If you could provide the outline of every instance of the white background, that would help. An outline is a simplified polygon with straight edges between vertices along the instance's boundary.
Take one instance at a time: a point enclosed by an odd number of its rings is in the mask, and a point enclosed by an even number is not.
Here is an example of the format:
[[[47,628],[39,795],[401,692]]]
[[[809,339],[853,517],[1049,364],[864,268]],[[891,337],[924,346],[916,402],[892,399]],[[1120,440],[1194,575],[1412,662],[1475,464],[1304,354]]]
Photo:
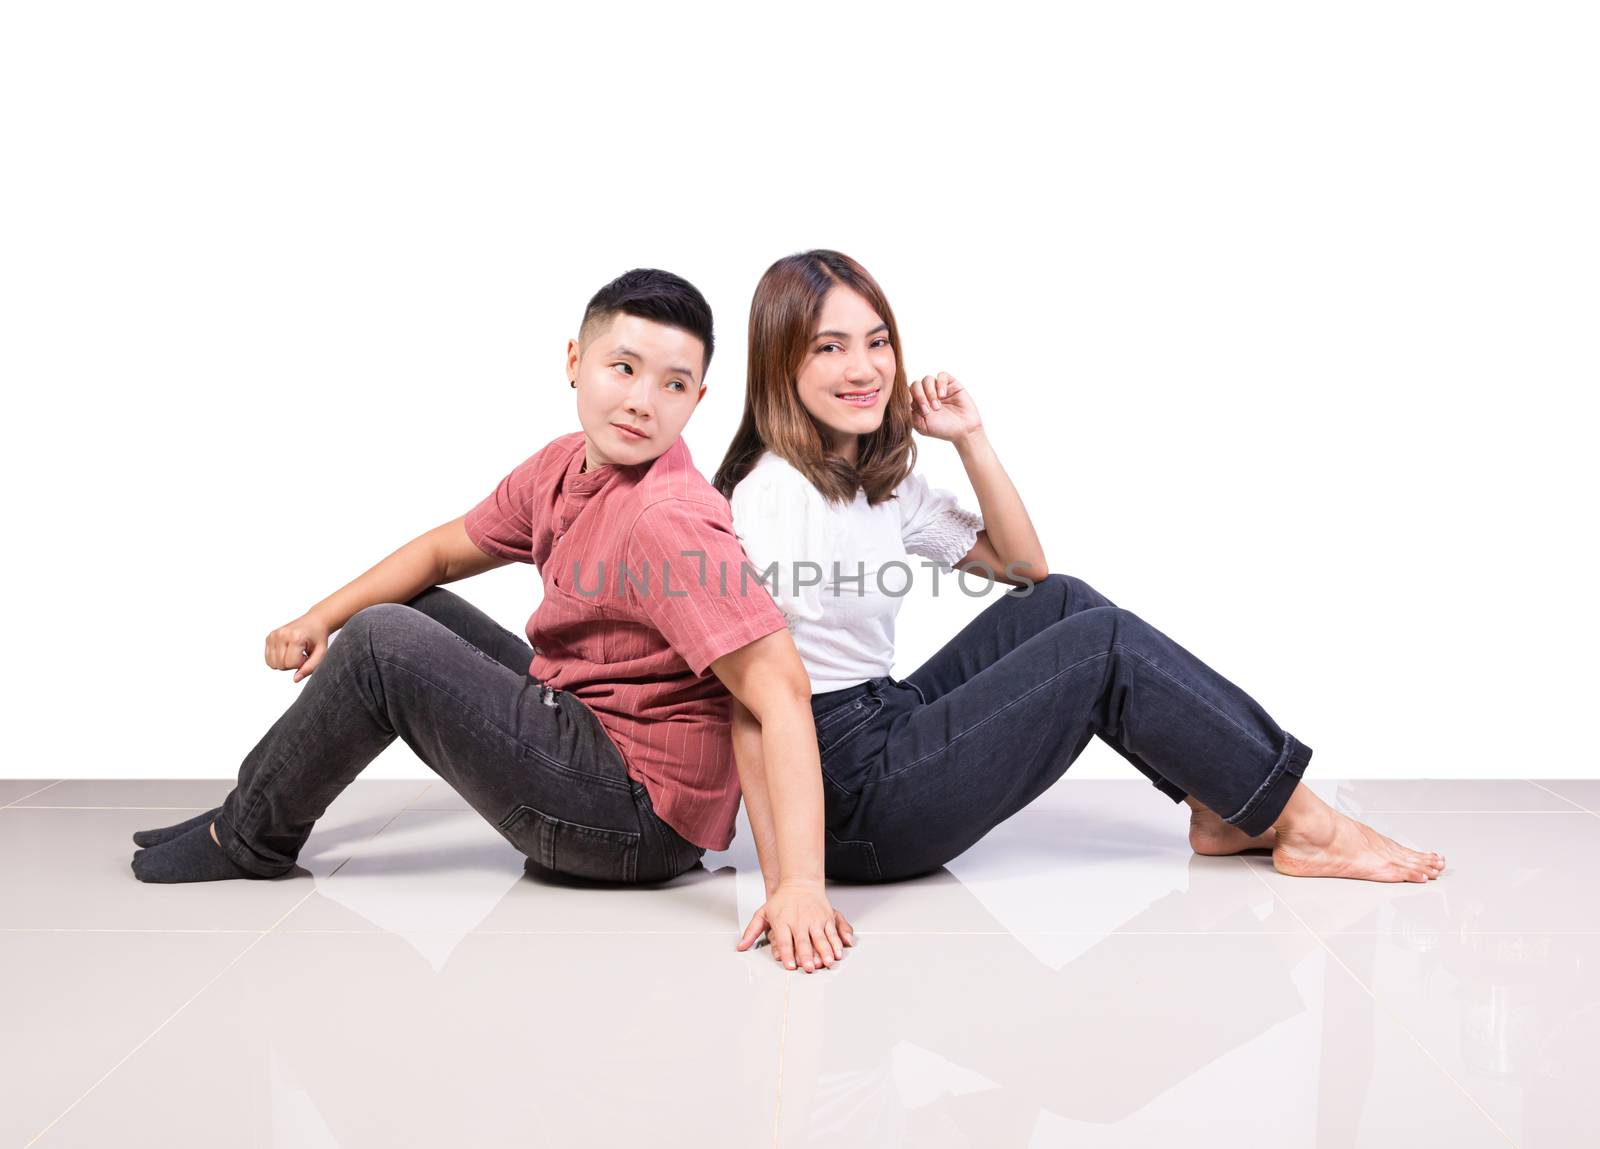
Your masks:
[[[1595,776],[1594,390],[1597,372],[1600,39],[1592,6],[1525,3],[978,5],[534,5],[19,3],[0,9],[0,376],[5,388],[7,777],[226,777],[301,687],[263,665],[263,638],[421,531],[462,514],[527,454],[578,425],[561,360],[589,293],[628,266],[666,266],[701,286],[717,311],[719,347],[687,440],[702,472],[713,472],[739,416],[749,293],[772,259],[814,245],[846,250],[876,274],[896,310],[913,374],[948,370],[967,383],[1040,531],[1052,569],[1083,577],[1241,685],[1316,753],[1308,772],[1326,778]],[[900,677],[938,649],[984,602],[948,592],[901,612]],[[516,565],[454,586],[518,632],[539,595],[534,570]],[[952,448],[924,442],[924,473],[971,498]],[[1134,778],[1126,762],[1094,742],[1073,776]],[[365,776],[431,776],[397,744]]]

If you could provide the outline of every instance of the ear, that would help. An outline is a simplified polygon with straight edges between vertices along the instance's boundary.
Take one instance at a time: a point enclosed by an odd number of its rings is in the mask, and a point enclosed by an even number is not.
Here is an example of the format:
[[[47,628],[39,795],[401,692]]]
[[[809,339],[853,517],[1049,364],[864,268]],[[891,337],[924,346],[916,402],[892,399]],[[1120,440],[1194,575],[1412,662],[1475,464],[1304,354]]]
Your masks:
[[[578,368],[581,357],[581,346],[578,339],[574,338],[568,340],[566,359],[566,373],[569,383],[574,383],[578,373]]]
[[[707,385],[702,382],[699,386],[699,388],[695,402],[696,409],[703,399],[707,390]]]

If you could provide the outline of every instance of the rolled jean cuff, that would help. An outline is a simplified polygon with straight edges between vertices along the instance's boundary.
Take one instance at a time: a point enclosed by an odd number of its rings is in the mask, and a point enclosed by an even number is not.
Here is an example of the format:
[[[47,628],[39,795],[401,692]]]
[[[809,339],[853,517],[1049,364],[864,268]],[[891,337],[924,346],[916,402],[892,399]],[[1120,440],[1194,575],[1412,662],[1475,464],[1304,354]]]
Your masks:
[[[224,815],[220,811],[214,820],[218,843],[223,853],[237,866],[259,876],[268,878],[279,877],[295,868],[295,863],[276,869],[264,865],[242,841],[227,822]]]
[[[1241,809],[1223,820],[1251,836],[1262,834],[1276,822],[1301,778],[1313,752],[1312,748],[1285,732],[1286,746],[1283,754],[1274,766],[1267,779]]]
[[[1187,791],[1168,780],[1163,778],[1153,780],[1154,787],[1167,796],[1176,804],[1182,803],[1187,796]]]

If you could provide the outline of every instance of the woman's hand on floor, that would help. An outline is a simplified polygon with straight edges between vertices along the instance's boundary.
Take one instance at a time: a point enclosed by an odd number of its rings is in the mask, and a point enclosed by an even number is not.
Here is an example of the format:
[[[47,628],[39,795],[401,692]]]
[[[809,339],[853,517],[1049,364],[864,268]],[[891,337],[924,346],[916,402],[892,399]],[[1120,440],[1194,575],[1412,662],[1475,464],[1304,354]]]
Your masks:
[[[764,905],[757,909],[736,948],[741,951],[748,949],[766,932],[773,949],[773,957],[791,970],[803,967],[808,973],[823,966],[830,968],[843,959],[845,947],[854,945],[854,932],[849,922],[830,905],[820,882],[780,882]]]

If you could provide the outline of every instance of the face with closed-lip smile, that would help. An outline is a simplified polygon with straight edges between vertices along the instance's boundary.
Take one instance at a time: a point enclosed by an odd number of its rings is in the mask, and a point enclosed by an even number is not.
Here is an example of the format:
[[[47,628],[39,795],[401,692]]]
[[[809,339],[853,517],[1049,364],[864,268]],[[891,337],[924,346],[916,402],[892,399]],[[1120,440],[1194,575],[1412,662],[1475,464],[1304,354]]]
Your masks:
[[[698,337],[683,330],[626,313],[618,313],[600,332],[589,334],[586,341],[569,340],[567,370],[569,379],[576,382],[578,415],[586,436],[584,471],[612,464],[635,465],[653,461],[673,445],[703,395],[704,345]]]
[[[851,288],[837,284],[825,296],[809,347],[796,376],[797,394],[803,406],[822,427],[830,452],[855,462],[859,435],[871,434],[879,428],[895,381],[896,361],[886,322],[863,296]]]

